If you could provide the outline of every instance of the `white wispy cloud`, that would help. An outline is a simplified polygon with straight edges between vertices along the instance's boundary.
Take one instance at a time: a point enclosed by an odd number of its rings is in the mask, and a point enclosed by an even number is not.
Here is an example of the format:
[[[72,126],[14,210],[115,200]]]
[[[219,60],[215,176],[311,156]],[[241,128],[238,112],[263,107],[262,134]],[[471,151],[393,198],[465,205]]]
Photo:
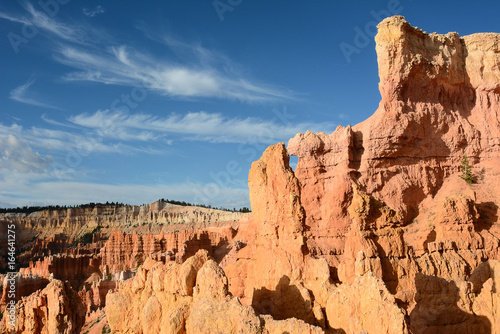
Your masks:
[[[11,134],[10,134],[5,137],[0,139],[0,153],[1,157],[0,164],[0,171],[7,174],[16,173],[26,174],[33,173],[42,173],[49,169],[53,159],[49,156],[43,156],[33,150],[27,141],[21,139]]]
[[[145,153],[150,154],[164,154],[168,151],[167,147],[178,141],[200,141],[216,143],[245,143],[272,144],[279,141],[286,141],[297,133],[309,130],[314,131],[331,132],[336,128],[334,123],[309,123],[299,122],[293,123],[276,117],[270,120],[249,117],[245,118],[228,118],[219,113],[197,112],[190,112],[183,114],[171,113],[162,118],[151,114],[141,113],[130,114],[119,111],[99,110],[92,114],[84,113],[75,115],[62,122],[53,120],[43,114],[42,118],[48,126],[35,126],[27,128],[15,123],[9,126],[0,123],[0,139],[4,139],[11,135],[22,138],[35,148],[50,152],[53,156],[58,156],[71,150],[78,150],[83,151],[87,154],[104,153],[127,154]]]
[[[253,102],[275,101],[294,98],[293,93],[268,86],[255,84],[244,78],[229,74],[212,67],[197,65],[185,65],[156,58],[139,52],[123,45],[116,47],[112,47],[99,53],[91,53],[79,48],[67,46],[61,47],[55,59],[64,64],[82,70],[67,74],[64,78],[69,81],[90,81],[102,83],[143,87],[161,94],[179,98],[205,97]]]
[[[12,206],[62,204],[76,204],[90,202],[116,201],[133,204],[149,203],[160,198],[171,198],[219,206],[234,207],[248,206],[248,190],[246,185],[218,185],[213,182],[203,183],[187,179],[183,182],[164,184],[160,182],[151,185],[127,183],[117,184],[96,183],[89,180],[88,174],[94,173],[79,166],[78,159],[85,159],[88,154],[99,151],[108,151],[112,149],[103,139],[74,135],[63,131],[38,128],[25,129],[18,125],[5,126],[0,123],[0,206]],[[37,152],[37,147],[46,149],[52,148],[57,152],[53,156]],[[123,154],[131,147],[122,147],[116,150]],[[77,154],[61,157],[60,154],[70,152]]]
[[[93,9],[83,8],[82,10],[85,15],[91,17],[93,17],[99,14],[103,14],[105,11],[103,7],[99,5]]]
[[[39,101],[40,100],[36,98],[36,94],[29,91],[30,87],[36,82],[32,77],[27,82],[22,85],[15,88],[10,92],[10,98],[14,100],[19,102],[36,106],[46,108],[54,109],[58,109],[57,107],[47,103]]]
[[[163,154],[168,153],[167,147],[174,141],[208,141],[212,142],[269,144],[286,140],[298,132],[303,132],[307,129],[327,131],[332,130],[335,126],[326,124],[300,123],[294,124],[277,119],[273,120],[264,120],[256,118],[227,118],[218,113],[192,112],[181,115],[171,114],[165,117],[159,117],[148,114],[127,114],[120,112],[98,111],[92,114],[81,114],[70,117],[67,121],[59,122],[44,118],[48,125],[57,129],[39,126],[28,128],[15,124],[8,126],[0,123],[0,202],[11,203],[15,205],[73,204],[91,201],[118,201],[134,203],[165,197],[180,199],[186,198],[196,202],[220,206],[235,207],[248,205],[248,191],[244,183],[235,183],[222,187],[213,183],[186,182],[175,185],[159,185],[149,186],[130,184],[115,185],[84,182],[88,171],[82,161],[94,154]]]
[[[54,15],[50,16],[43,11],[39,10],[30,2],[25,1],[20,3],[24,8],[25,12],[21,14],[15,13],[0,12],[0,18],[12,22],[21,24],[26,26],[30,26],[35,35],[31,39],[44,37],[46,44],[40,44],[44,49],[53,50],[56,45],[78,45],[90,49],[102,47],[102,45],[108,45],[114,40],[105,30],[97,28],[85,21],[67,23],[61,20],[59,15]]]
[[[157,93],[183,99],[190,98],[211,98],[252,102],[276,101],[297,98],[294,92],[250,79],[236,70],[238,66],[227,57],[217,52],[203,47],[198,43],[190,44],[171,37],[166,34],[162,36],[148,31],[145,27],[140,29],[153,39],[161,42],[165,48],[162,52],[168,56],[157,57],[125,45],[118,45],[112,40],[118,40],[108,35],[103,29],[99,30],[86,23],[72,24],[61,21],[58,16],[52,17],[34,7],[31,3],[26,3],[25,8],[29,15],[28,19],[22,15],[1,14],[0,18],[23,24],[32,24],[46,34],[49,50],[54,51],[54,59],[77,70],[66,74],[63,78],[69,81],[90,81],[108,84],[145,87]]]
[[[229,74],[242,76],[244,71],[244,67],[236,63],[225,55],[215,50],[206,48],[199,42],[186,42],[179,38],[174,36],[172,32],[164,32],[159,33],[157,29],[153,29],[147,26],[146,22],[136,22],[135,27],[140,31],[149,39],[165,46],[179,59],[187,60],[192,63],[196,63],[201,64],[202,67],[212,67],[219,68],[223,72]]]
[[[32,25],[33,23],[33,22],[23,16],[19,16],[11,15],[7,13],[3,12],[0,12],[0,18],[13,22],[18,23],[25,25]]]
[[[51,34],[57,37],[62,40],[81,43],[87,39],[85,31],[81,29],[71,25],[63,23],[55,19],[50,17],[45,13],[36,9],[31,3],[27,2],[25,4],[25,8],[31,16],[30,19],[31,23],[38,28]]]
[[[334,129],[334,125],[329,123],[293,123],[284,124],[278,120],[264,120],[256,118],[228,118],[218,113],[196,112],[189,112],[183,115],[171,114],[163,118],[148,114],[129,114],[118,111],[114,112],[106,110],[96,112],[92,114],[81,114],[68,118],[71,123],[96,130],[105,137],[133,140],[157,140],[165,136],[177,135],[179,140],[196,140],[213,142],[240,143],[250,142],[254,143],[269,144],[288,139],[298,133],[308,130],[327,132]]]
[[[17,138],[21,138],[32,147],[38,150],[49,152],[55,157],[64,157],[70,152],[78,152],[82,156],[87,156],[91,154],[109,153],[118,154],[135,154],[139,153],[154,154],[165,154],[164,150],[153,148],[135,143],[126,142],[125,140],[119,141],[114,141],[108,140],[101,134],[94,131],[86,131],[80,127],[80,128],[69,131],[50,129],[38,126],[29,128],[25,128],[17,124],[13,124],[9,126],[0,123],[0,139],[4,140],[11,135]],[[139,140],[131,136],[128,140]]]

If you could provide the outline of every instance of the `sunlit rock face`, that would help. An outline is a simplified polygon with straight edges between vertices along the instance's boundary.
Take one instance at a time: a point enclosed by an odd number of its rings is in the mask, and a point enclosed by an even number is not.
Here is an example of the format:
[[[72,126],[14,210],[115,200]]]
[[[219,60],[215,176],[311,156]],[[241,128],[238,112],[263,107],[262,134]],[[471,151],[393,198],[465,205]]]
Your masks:
[[[254,234],[245,235],[248,245],[237,254],[239,260],[225,269],[229,279],[229,290],[262,314],[269,314],[276,318],[295,317],[316,325],[325,324],[341,332],[356,333],[364,330],[370,333],[405,332],[425,333],[427,328],[451,334],[471,326],[479,332],[495,328],[492,320],[497,308],[493,306],[487,316],[473,311],[478,295],[470,292],[470,276],[486,259],[499,260],[498,204],[500,200],[500,187],[497,179],[500,174],[500,34],[476,34],[461,38],[457,33],[429,34],[411,26],[399,15],[380,22],[376,38],[382,101],[372,117],[357,125],[337,128],[332,134],[306,132],[290,139],[285,152],[282,143],[269,147],[253,166],[248,176],[253,212],[252,223]],[[468,156],[476,182],[470,185],[460,177],[463,156]],[[371,297],[369,290],[379,285],[387,289],[382,297]],[[386,312],[395,321],[377,327],[378,317]],[[289,168],[287,154],[298,156],[298,164],[294,171]],[[380,308],[377,313],[362,312],[372,301]],[[434,293],[447,296],[446,307],[433,297]],[[295,297],[295,314],[286,308]],[[442,322],[432,320],[432,314],[442,315]],[[487,289],[490,303],[497,293]],[[358,300],[365,295],[367,302]],[[448,318],[443,314],[450,309]]]

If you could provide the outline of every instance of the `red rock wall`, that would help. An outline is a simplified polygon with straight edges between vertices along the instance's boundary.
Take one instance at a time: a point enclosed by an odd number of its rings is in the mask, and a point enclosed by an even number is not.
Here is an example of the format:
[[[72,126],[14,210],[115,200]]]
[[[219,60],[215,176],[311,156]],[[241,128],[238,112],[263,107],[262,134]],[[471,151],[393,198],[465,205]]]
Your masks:
[[[105,271],[107,266],[109,272],[113,273],[125,270],[135,269],[146,260],[147,257],[156,254],[167,260],[174,260],[181,263],[187,258],[193,255],[200,249],[206,249],[211,254],[215,252],[218,248],[229,244],[234,236],[235,232],[230,226],[223,228],[213,228],[205,230],[183,230],[176,232],[143,235],[134,234],[127,234],[120,232],[113,233],[102,249],[99,256],[102,260],[101,265],[101,272]]]
[[[94,272],[99,272],[100,259],[92,255],[79,255],[75,256],[71,255],[61,255],[57,254],[43,258],[43,260],[39,260],[34,263],[32,262],[29,267],[20,269],[20,274],[24,277],[34,276],[46,278],[47,279],[51,278],[59,279],[63,281],[69,280],[74,288],[76,288]]]
[[[26,277],[18,276],[15,284],[16,300],[29,295],[40,289],[43,289],[49,282],[48,278],[38,277]],[[10,286],[5,280],[6,277],[2,277],[2,289],[3,287],[2,296],[0,302],[0,309],[4,310],[5,307],[11,298],[8,298],[8,290]]]

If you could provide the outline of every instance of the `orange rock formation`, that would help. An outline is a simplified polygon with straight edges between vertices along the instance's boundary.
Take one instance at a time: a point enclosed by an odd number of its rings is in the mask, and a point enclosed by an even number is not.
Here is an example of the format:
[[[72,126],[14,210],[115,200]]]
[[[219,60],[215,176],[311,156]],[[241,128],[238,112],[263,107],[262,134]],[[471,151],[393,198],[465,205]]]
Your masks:
[[[85,310],[81,299],[68,283],[64,283],[58,280],[52,280],[43,290],[39,290],[27,297],[24,297],[17,302],[15,327],[13,328],[8,324],[8,320],[5,314],[0,324],[0,332],[5,333],[26,333],[49,334],[78,333],[85,320]]]
[[[499,296],[492,288],[482,289],[482,283],[470,281],[480,266],[497,267],[500,232],[497,225],[500,188],[497,178],[500,171],[500,34],[477,34],[460,38],[455,32],[446,35],[428,34],[410,26],[400,15],[381,21],[376,38],[382,101],[372,117],[353,127],[340,127],[333,134],[311,133],[299,134],[289,141],[287,151],[282,143],[268,148],[260,160],[253,164],[249,177],[250,196],[253,210],[252,225],[256,235],[237,235],[249,244],[237,254],[238,260],[225,268],[230,291],[261,314],[268,314],[278,319],[295,317],[310,323],[349,333],[364,331],[371,333],[426,333],[431,329],[445,333],[458,333],[469,326],[479,332],[500,332],[493,319],[498,310],[493,301]],[[459,177],[460,162],[465,154],[472,163],[477,182],[469,185]],[[483,304],[482,311],[473,309],[480,301],[479,291],[485,291],[488,307]],[[295,172],[289,168],[287,152],[299,158]],[[489,278],[492,285],[495,279],[491,269]],[[380,315],[389,319],[381,322]]]
[[[8,214],[1,216],[3,223],[16,224],[20,238],[18,244],[23,245],[18,261],[25,267],[20,269],[16,281],[16,295],[18,299],[26,298],[36,298],[29,296],[36,291],[44,289],[51,280],[66,281],[79,296],[87,321],[95,321],[102,318],[108,292],[116,287],[117,283],[134,276],[138,266],[150,258],[160,260],[164,263],[172,260],[181,263],[200,249],[205,249],[220,262],[229,253],[233,253],[242,246],[232,244],[233,237],[240,224],[245,224],[248,214],[236,213],[196,207],[184,207],[158,202],[138,208],[136,216],[128,214],[132,207],[117,208],[103,207],[92,210],[74,209],[36,212],[27,216],[20,214]],[[0,309],[3,311],[7,305],[9,285],[4,283],[0,287],[2,294]],[[25,327],[22,332],[31,333],[46,329],[46,322],[42,321],[42,327]],[[18,313],[25,317],[24,308],[33,306],[21,304]],[[81,237],[92,233],[91,239]],[[231,254],[224,260],[229,262]],[[5,277],[1,275],[2,283]]]
[[[228,281],[224,272],[213,259],[209,257],[207,251],[201,250],[181,265],[172,262],[165,265],[160,262],[148,261],[140,268],[136,277],[121,284],[119,290],[108,294],[106,310],[109,325],[112,331],[123,333],[198,333],[202,334],[223,333],[283,333],[287,330],[301,330],[301,333],[322,333],[321,329],[307,324],[297,319],[291,319],[280,321],[275,320],[270,317],[258,317],[252,307],[242,305],[238,299],[228,294]]]

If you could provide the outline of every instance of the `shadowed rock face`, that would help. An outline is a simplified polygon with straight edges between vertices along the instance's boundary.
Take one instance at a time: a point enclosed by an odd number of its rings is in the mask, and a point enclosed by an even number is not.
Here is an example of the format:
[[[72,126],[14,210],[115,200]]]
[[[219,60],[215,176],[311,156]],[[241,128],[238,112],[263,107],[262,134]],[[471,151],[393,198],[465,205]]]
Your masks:
[[[417,274],[415,278],[416,289],[417,291],[415,296],[416,304],[410,315],[410,320],[411,328],[413,333],[463,333],[467,331],[474,333],[492,333],[492,322],[488,317],[480,315],[480,312],[468,312],[466,306],[461,305],[464,301],[460,294],[461,291],[454,281],[448,281],[439,277]]]
[[[374,114],[365,121],[352,127],[339,127],[331,134],[305,132],[289,140],[287,149],[283,143],[270,146],[252,166],[249,175],[250,198],[253,212],[251,222],[227,230],[217,237],[209,233],[210,248],[204,235],[192,229],[179,232],[185,239],[183,251],[176,249],[175,261],[154,261],[151,256],[165,251],[165,243],[176,244],[176,233],[167,236],[114,234],[98,254],[107,268],[140,265],[134,278],[125,281],[105,297],[96,282],[81,293],[92,309],[105,306],[109,326],[118,333],[407,333],[500,333],[500,291],[497,286],[500,275],[500,231],[498,210],[500,200],[500,34],[476,34],[468,36],[429,34],[411,26],[399,15],[380,22],[376,38],[382,100]],[[470,185],[460,178],[460,162],[465,154],[469,158],[476,181]],[[22,305],[26,315],[39,307],[27,300]],[[289,153],[300,159],[294,172],[289,165]],[[151,228],[163,213],[145,216]],[[212,248],[217,263],[210,257],[207,249]]]

